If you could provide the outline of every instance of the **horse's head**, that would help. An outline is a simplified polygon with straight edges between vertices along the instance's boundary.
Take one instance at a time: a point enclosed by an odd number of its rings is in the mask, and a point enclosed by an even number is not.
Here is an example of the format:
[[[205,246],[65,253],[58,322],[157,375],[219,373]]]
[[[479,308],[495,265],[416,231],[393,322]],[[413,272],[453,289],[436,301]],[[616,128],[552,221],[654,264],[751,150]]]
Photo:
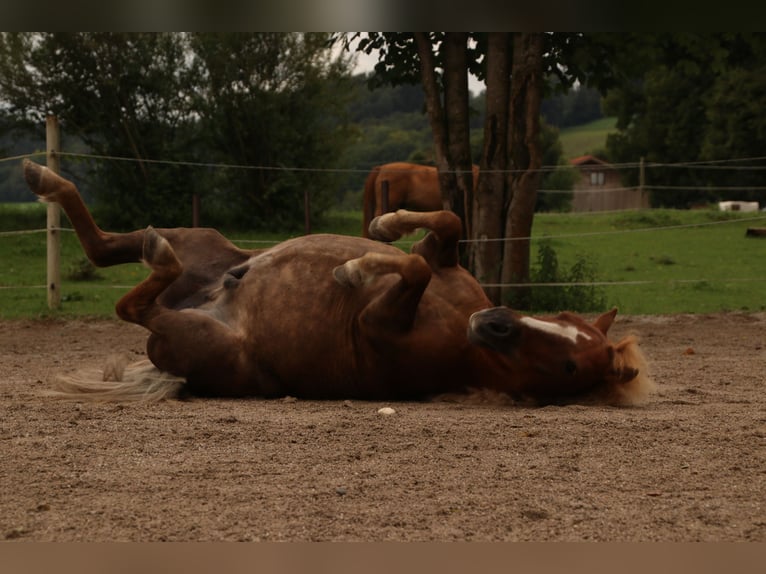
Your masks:
[[[654,387],[646,371],[646,364],[634,337],[627,337],[615,344],[608,340],[607,333],[617,313],[616,308],[601,315],[592,323],[574,314],[566,312],[553,317],[537,318],[521,315],[506,307],[495,307],[474,313],[470,318],[468,330],[469,341],[502,355],[504,364],[509,371],[508,390],[544,402],[561,402],[590,398],[615,404],[631,404],[644,397]]]

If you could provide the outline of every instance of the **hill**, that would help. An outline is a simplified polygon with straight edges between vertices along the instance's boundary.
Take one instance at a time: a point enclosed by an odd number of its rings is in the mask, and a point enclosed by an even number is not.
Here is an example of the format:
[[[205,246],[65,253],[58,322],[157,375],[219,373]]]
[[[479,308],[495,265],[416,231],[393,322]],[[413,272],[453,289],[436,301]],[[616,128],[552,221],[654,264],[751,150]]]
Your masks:
[[[616,117],[608,117],[592,121],[581,125],[560,129],[560,140],[562,144],[565,157],[570,159],[576,157],[587,154],[593,154],[605,148],[606,140],[608,134],[616,131],[615,127],[616,121]]]

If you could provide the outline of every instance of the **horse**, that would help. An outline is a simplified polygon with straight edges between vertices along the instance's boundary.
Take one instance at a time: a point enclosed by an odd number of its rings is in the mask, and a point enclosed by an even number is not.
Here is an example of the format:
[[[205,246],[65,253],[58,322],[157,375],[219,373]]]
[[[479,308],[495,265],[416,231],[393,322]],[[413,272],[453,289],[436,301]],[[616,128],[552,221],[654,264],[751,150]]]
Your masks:
[[[369,224],[375,216],[379,216],[388,211],[403,209],[414,211],[435,211],[443,209],[443,204],[437,171],[436,167],[404,162],[394,162],[374,167],[365,180],[363,199],[363,237],[369,237]],[[382,181],[388,181],[388,197],[386,206],[382,196]],[[475,191],[478,180],[479,167],[473,164],[473,183]]]
[[[451,211],[417,212],[401,210],[375,218],[369,227],[373,239],[327,234],[300,236],[261,250],[241,250],[215,230],[203,228],[147,228],[124,233],[107,232],[98,227],[73,182],[27,159],[23,164],[27,185],[43,201],[58,203],[69,218],[87,257],[98,267],[141,261],[150,269],[147,277],[116,302],[116,314],[123,320],[143,326],[148,331],[147,360],[129,365],[112,365],[97,377],[75,375],[59,378],[60,396],[109,400],[203,397],[292,397],[309,399],[420,400],[479,389],[518,400],[539,403],[592,400],[628,405],[645,396],[652,386],[636,338],[629,336],[614,344],[606,336],[618,310],[609,310],[591,321],[568,312],[552,317],[527,317],[505,307],[493,307],[476,280],[458,264],[457,244],[462,230],[459,218]],[[388,243],[421,227],[430,231],[406,253]]]

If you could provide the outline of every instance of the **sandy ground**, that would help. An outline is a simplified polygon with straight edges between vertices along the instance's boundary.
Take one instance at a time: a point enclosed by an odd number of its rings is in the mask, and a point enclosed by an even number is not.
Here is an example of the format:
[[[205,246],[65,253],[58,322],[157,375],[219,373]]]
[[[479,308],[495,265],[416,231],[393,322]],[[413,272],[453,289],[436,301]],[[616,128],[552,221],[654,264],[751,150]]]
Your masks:
[[[100,365],[108,354],[121,351],[143,352],[145,330],[117,321],[0,321],[0,388],[2,461],[0,471],[0,537],[14,541],[581,541],[766,541],[766,480],[765,443],[766,313],[619,318],[611,333],[615,337],[632,332],[639,335],[660,389],[644,407],[632,408],[577,406],[535,408],[447,403],[397,403],[283,400],[209,400],[171,401],[148,405],[68,403],[43,396],[52,375],[75,368]],[[376,412],[387,405],[397,413],[385,417]]]

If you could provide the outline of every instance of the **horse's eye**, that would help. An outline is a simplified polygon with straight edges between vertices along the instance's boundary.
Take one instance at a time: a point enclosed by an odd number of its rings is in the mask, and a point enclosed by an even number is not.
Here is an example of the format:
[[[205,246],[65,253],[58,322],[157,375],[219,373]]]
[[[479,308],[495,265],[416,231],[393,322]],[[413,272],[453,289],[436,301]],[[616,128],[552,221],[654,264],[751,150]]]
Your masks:
[[[565,369],[566,373],[570,375],[574,375],[577,371],[577,366],[575,362],[571,360],[567,360],[565,363]]]

